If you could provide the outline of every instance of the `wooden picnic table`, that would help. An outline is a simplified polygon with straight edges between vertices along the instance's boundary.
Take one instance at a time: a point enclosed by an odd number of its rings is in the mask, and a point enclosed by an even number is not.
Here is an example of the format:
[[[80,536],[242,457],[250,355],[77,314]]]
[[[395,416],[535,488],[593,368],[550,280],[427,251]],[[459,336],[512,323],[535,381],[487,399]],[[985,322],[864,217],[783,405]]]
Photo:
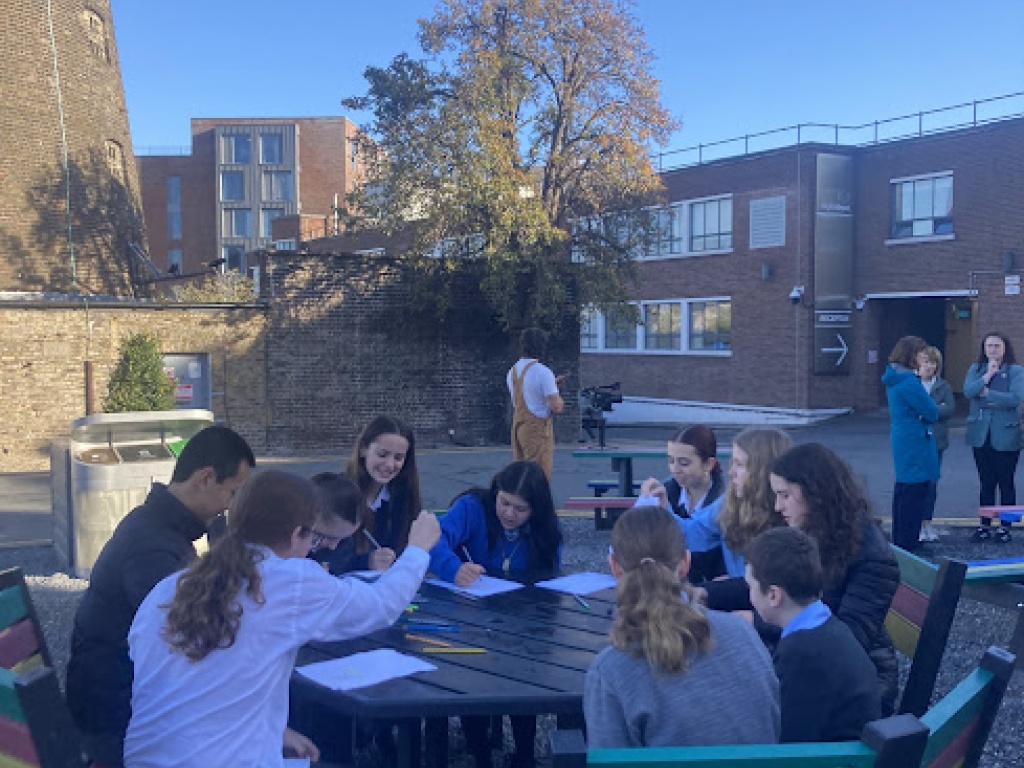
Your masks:
[[[297,666],[387,647],[426,659],[439,669],[349,691],[335,691],[315,683],[296,672],[292,679],[292,697],[305,705],[325,706],[347,717],[398,723],[397,768],[412,768],[420,764],[421,723],[425,721],[426,751],[432,765],[447,766],[448,718],[461,715],[554,714],[571,728],[581,726],[584,677],[595,655],[608,644],[614,604],[614,589],[586,597],[587,609],[571,595],[533,586],[481,599],[470,599],[445,588],[425,583],[421,586],[419,609],[394,626],[359,639],[330,643],[311,643],[299,652]],[[403,623],[434,621],[457,624],[459,632],[411,632],[457,646],[486,649],[482,654],[424,653],[425,643],[407,638]]]
[[[667,460],[667,449],[640,448],[632,449],[608,448],[580,449],[572,452],[574,458],[592,459],[593,458],[610,459],[612,470],[617,472],[619,481],[618,496],[625,497],[632,496],[634,479],[633,464],[633,459],[648,459],[652,458]],[[731,448],[726,447],[718,449],[717,456],[720,460],[728,459],[731,455]]]

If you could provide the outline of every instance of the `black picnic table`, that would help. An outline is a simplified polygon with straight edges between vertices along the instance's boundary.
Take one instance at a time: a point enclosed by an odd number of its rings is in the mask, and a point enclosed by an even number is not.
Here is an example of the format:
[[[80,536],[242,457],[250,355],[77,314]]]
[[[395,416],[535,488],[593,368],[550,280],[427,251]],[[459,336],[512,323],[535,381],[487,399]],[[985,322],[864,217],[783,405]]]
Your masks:
[[[516,578],[529,584],[511,592],[473,600],[446,588],[425,583],[420,587],[418,610],[407,614],[394,626],[357,639],[328,643],[310,643],[298,653],[297,666],[387,647],[426,660],[438,667],[436,671],[421,673],[354,690],[335,692],[295,672],[292,678],[292,697],[306,705],[325,706],[348,717],[397,723],[397,768],[420,766],[421,728],[423,721],[429,765],[447,766],[448,717],[467,715],[525,715],[556,714],[560,727],[581,727],[584,675],[596,654],[607,645],[614,607],[614,589],[584,597],[585,608],[573,595],[532,586],[539,576]],[[426,643],[405,637],[409,634],[423,635],[459,647],[483,648],[484,654],[423,653]],[[407,623],[426,623],[430,620],[458,625],[459,632],[428,632],[406,629]]]

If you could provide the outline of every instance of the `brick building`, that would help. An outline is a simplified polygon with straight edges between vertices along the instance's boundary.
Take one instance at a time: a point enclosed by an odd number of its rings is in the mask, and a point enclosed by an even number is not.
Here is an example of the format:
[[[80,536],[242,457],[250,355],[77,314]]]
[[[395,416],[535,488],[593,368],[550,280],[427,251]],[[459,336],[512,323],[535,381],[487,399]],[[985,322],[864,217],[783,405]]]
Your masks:
[[[253,266],[246,254],[271,244],[271,222],[277,217],[314,216],[320,221],[330,220],[360,174],[354,141],[357,127],[344,117],[318,117],[312,118],[192,119],[190,154],[174,155],[142,155],[137,159],[152,260],[159,268],[186,274],[201,271],[215,259],[224,259],[222,268],[245,271]]]
[[[593,314],[585,316],[581,337],[581,382],[591,384],[620,380],[627,396],[814,409],[841,407],[872,410],[885,404],[879,379],[893,344],[902,334],[917,333],[945,352],[947,378],[959,392],[967,367],[977,356],[980,333],[1001,328],[1024,349],[1024,301],[1019,290],[1024,258],[1024,119],[1008,119],[906,139],[855,146],[806,143],[664,172],[668,203],[662,215],[663,232],[642,260],[636,298],[642,322]]]
[[[0,23],[0,134],[4,151],[0,153],[0,290],[123,294],[131,292],[129,244],[142,241],[143,231],[136,170],[109,0],[4,0]]]

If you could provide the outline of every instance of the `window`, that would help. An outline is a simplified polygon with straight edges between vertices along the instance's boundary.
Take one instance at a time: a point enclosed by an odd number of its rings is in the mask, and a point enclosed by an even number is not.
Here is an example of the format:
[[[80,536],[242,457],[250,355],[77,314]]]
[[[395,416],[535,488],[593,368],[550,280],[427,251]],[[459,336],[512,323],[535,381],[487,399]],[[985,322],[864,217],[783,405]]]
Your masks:
[[[690,203],[690,251],[696,252],[732,249],[732,197]]]
[[[250,209],[224,209],[222,223],[222,237],[228,237],[247,238],[251,237],[252,225],[252,217]]]
[[[261,213],[261,232],[260,236],[264,238],[272,238],[272,221],[277,218],[285,214],[284,208],[264,208]]]
[[[170,274],[180,275],[182,273],[183,259],[183,251],[179,248],[168,249],[167,256],[167,273]]]
[[[951,173],[939,175],[892,181],[892,238],[897,239],[953,235],[952,207],[953,203],[953,177]]]
[[[263,199],[270,201],[291,201],[293,198],[292,171],[264,171],[262,177],[262,185]]]
[[[166,187],[167,196],[168,240],[181,240],[182,236],[181,191],[181,176],[171,176],[167,178]]]
[[[644,348],[648,350],[681,350],[680,304],[676,302],[644,305]]]
[[[647,258],[682,253],[682,239],[679,229],[679,207],[667,207],[653,211],[653,232],[651,241],[645,253]]]
[[[97,13],[89,8],[82,12],[81,19],[90,48],[93,54],[103,61],[109,64],[109,58],[104,19]]]
[[[222,162],[228,164],[241,164],[246,165],[251,162],[251,137],[248,135],[222,135]]]
[[[266,164],[278,164],[282,163],[283,151],[283,136],[280,134],[264,134],[260,136],[261,146],[261,163]]]
[[[731,301],[695,301],[689,303],[689,350],[731,350]]]
[[[125,174],[125,168],[122,147],[118,142],[111,140],[105,141],[106,157],[109,169],[113,178],[124,184]]]
[[[750,200],[750,249],[785,246],[786,233],[785,228],[786,199],[784,195],[765,198]]]
[[[245,266],[245,250],[244,246],[238,245],[230,245],[222,247],[222,256],[226,261],[221,267],[222,272],[227,270],[240,271],[244,270]]]
[[[580,349],[585,352],[627,352],[643,354],[672,354],[727,355],[731,353],[731,301],[728,297],[716,298],[682,299],[640,302],[638,306],[643,323],[636,324],[630,311],[625,309],[605,315],[595,310],[585,310],[581,318]]]
[[[236,171],[221,171],[220,177],[221,185],[221,195],[220,197],[222,201],[242,201],[245,199],[244,188],[244,175],[243,171],[238,170]]]
[[[605,317],[605,349],[632,350],[637,349],[637,324],[628,310],[614,311]]]

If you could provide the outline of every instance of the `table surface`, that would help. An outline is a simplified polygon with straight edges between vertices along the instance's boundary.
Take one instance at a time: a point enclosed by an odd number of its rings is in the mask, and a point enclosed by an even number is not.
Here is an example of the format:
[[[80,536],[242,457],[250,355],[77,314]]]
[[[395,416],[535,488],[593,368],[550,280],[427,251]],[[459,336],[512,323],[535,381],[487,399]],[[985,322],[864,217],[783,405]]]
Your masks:
[[[394,626],[361,638],[331,643],[311,643],[300,651],[297,666],[387,647],[428,660],[439,669],[350,691],[332,691],[296,673],[292,682],[300,695],[311,697],[343,713],[368,718],[424,718],[462,715],[523,714],[558,714],[581,715],[584,677],[596,653],[607,646],[614,605],[614,590],[607,590],[585,598],[590,610],[578,604],[572,595],[532,586],[481,599],[470,599],[444,588],[424,583],[418,595],[426,600],[415,613],[408,613]],[[425,643],[405,638],[406,631],[459,646],[487,649],[483,654],[422,653]],[[405,630],[404,623],[438,621],[457,624],[460,632],[436,632]]]

